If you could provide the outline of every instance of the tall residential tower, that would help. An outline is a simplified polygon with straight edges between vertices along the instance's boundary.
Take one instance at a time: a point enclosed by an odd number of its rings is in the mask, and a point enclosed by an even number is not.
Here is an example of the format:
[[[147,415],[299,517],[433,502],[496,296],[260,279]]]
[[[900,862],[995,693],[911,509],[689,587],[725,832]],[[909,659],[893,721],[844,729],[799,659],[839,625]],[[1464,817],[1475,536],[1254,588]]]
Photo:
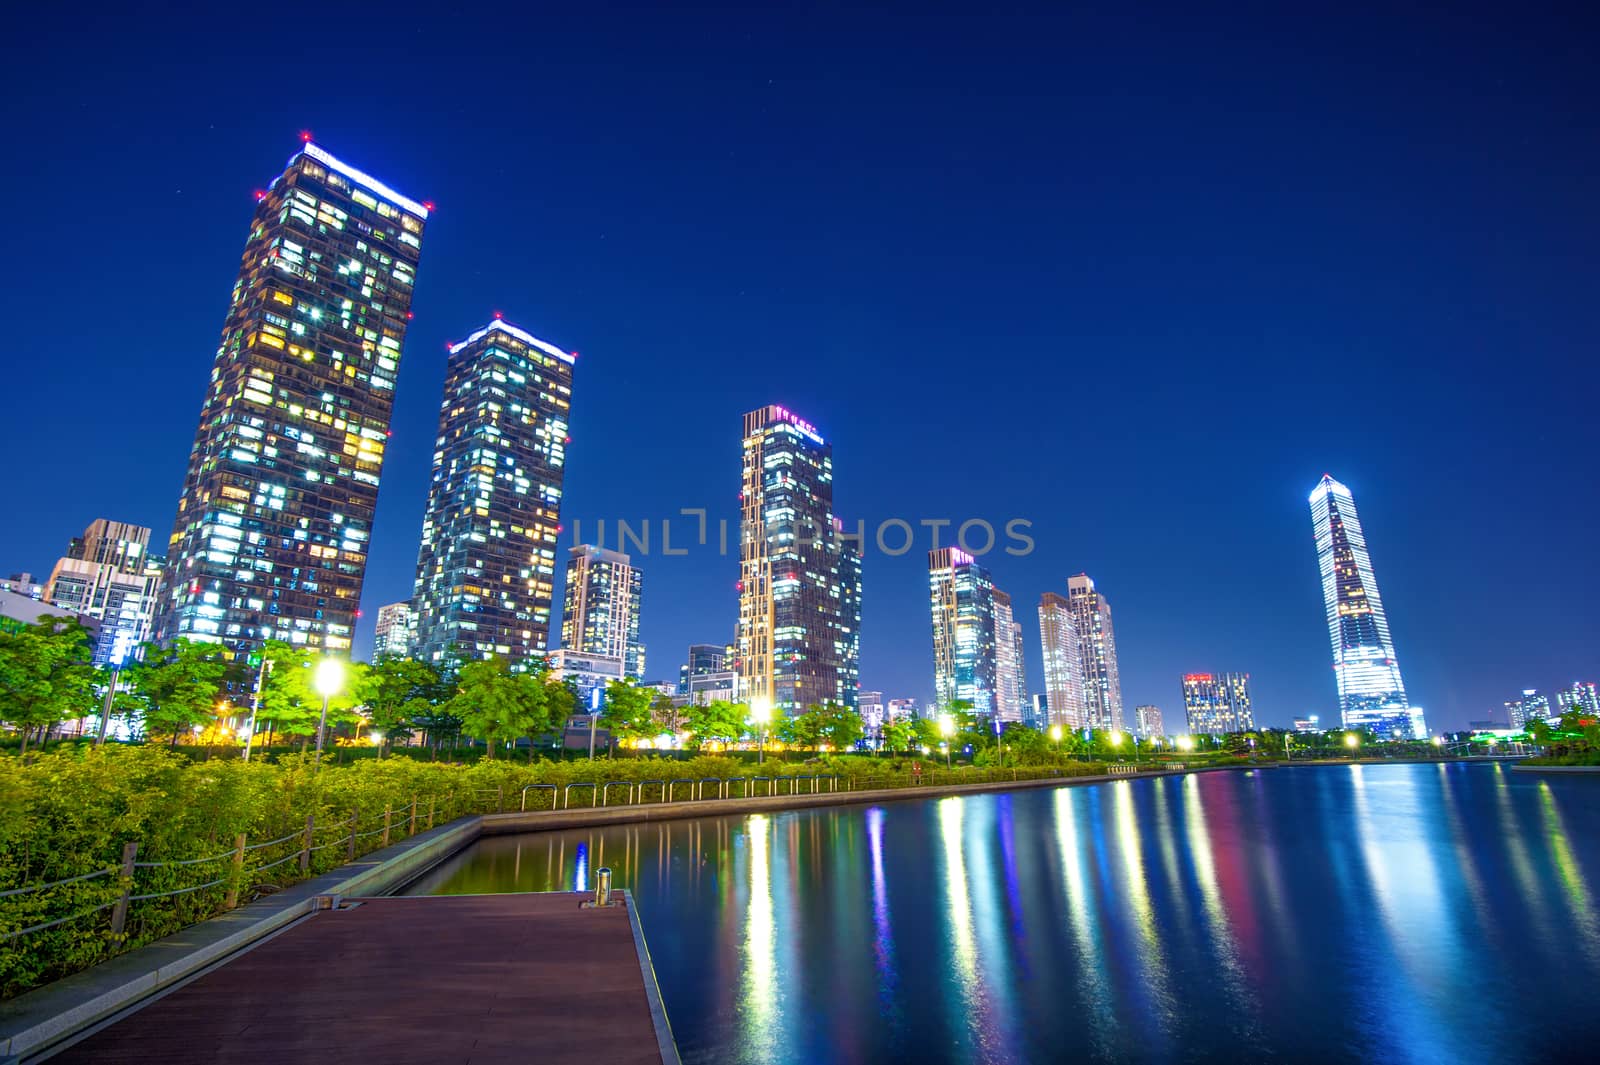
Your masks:
[[[307,141],[259,198],[211,373],[170,542],[168,572],[157,624],[158,638],[189,637],[249,650],[268,638],[347,652],[360,598],[400,358],[428,208]]]
[[[547,651],[573,372],[575,356],[497,318],[450,348],[413,596],[414,656],[424,661],[442,662],[454,645],[467,658],[498,656],[517,664]]]
[[[1068,599],[1078,640],[1079,657],[1083,668],[1087,725],[1096,729],[1119,730],[1123,729],[1123,709],[1116,646],[1110,604],[1087,574],[1080,574],[1068,580]]]
[[[861,559],[858,546],[841,535],[841,524],[834,513],[831,448],[810,424],[783,407],[772,404],[744,415],[741,511],[740,609],[735,643],[743,693],[750,699],[768,699],[775,714],[798,714],[811,705],[835,702],[854,708],[858,702],[861,599]]]
[[[1046,723],[1073,729],[1086,727],[1089,723],[1080,643],[1072,606],[1067,598],[1056,593],[1048,592],[1042,595],[1038,608],[1044,670]]]
[[[1426,738],[1427,732],[1421,711],[1409,705],[1363,531],[1350,490],[1326,473],[1309,497],[1342,718],[1344,727],[1370,729],[1385,738]]]
[[[643,677],[645,650],[639,636],[642,583],[641,571],[632,566],[629,555],[591,545],[580,545],[570,549],[565,578],[564,603],[561,633],[561,646],[568,650],[620,659],[625,676],[637,680]]]
[[[995,589],[990,573],[959,547],[946,547],[929,551],[929,578],[936,698],[939,710],[949,710],[957,700],[968,704],[972,712],[988,718],[1000,708],[1000,682],[999,653],[1002,637],[996,622]],[[1005,606],[1009,609],[1009,598],[1001,592]],[[1011,644],[1009,631],[1003,637],[1006,644]]]

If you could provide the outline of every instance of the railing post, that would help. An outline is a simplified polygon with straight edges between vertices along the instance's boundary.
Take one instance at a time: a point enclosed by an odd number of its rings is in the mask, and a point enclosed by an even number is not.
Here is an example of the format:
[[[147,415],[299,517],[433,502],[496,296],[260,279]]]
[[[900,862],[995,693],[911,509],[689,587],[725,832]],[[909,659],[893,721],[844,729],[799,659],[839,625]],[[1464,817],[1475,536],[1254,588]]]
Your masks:
[[[383,827],[381,841],[381,847],[387,847],[390,843],[392,808],[391,804],[386,804],[384,811],[383,822]]]
[[[231,864],[229,885],[225,893],[224,910],[231,910],[237,906],[241,883],[246,842],[246,834],[241,833],[236,836],[234,853]]]
[[[504,785],[501,784],[497,786],[497,813],[504,813]]]
[[[430,795],[430,801],[428,811],[427,826],[430,830],[434,825],[434,814],[436,797]]]
[[[350,831],[347,849],[347,861],[353,862],[356,856],[357,838],[358,813],[353,810],[350,822]]]
[[[128,842],[123,847],[119,876],[122,881],[122,890],[113,908],[111,923],[112,937],[119,939],[123,936],[129,905],[138,847],[138,842]]]
[[[412,800],[410,814],[408,830],[408,836],[414,836],[416,832],[417,808],[417,797],[414,795]]]
[[[299,867],[302,875],[306,875],[309,871],[314,829],[314,814],[307,814],[306,825],[304,832],[303,845],[300,855]]]

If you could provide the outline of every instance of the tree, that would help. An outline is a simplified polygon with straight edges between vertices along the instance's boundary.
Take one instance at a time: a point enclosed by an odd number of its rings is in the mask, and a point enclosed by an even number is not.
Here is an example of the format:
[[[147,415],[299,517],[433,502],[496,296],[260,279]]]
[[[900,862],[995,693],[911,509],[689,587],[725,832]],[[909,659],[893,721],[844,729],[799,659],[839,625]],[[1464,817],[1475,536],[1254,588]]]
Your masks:
[[[891,752],[904,752],[911,749],[916,739],[916,722],[905,717],[884,722],[881,731],[882,746]]]
[[[656,735],[656,725],[652,712],[654,697],[660,693],[648,688],[640,688],[631,681],[614,681],[608,685],[600,722],[617,738],[635,741]]]
[[[266,717],[272,731],[279,731],[301,738],[302,749],[316,733],[321,716],[323,695],[315,689],[314,681],[317,664],[326,655],[318,649],[279,641],[267,641],[261,652],[271,663],[261,695],[259,717]],[[369,667],[360,662],[347,662],[342,689],[329,697],[327,721],[329,729],[359,721],[354,709],[367,700]]]
[[[817,734],[834,751],[846,751],[854,747],[863,735],[863,723],[857,711],[841,704],[829,703],[817,711],[818,717]]]
[[[409,736],[414,723],[430,718],[434,705],[428,700],[439,685],[439,675],[429,666],[419,661],[385,655],[369,668],[366,696],[369,728],[381,732],[379,751],[380,758],[394,738]]]
[[[142,707],[146,735],[169,735],[175,748],[182,733],[213,720],[227,670],[221,645],[178,638],[168,648],[146,643],[142,660],[126,667],[123,674]]]
[[[46,616],[20,630],[0,633],[0,718],[18,726],[22,733],[21,753],[25,753],[29,729],[47,730],[59,722],[85,713],[92,702],[93,671],[87,630],[74,619]]]
[[[458,690],[450,703],[450,711],[460,718],[467,734],[484,740],[491,760],[500,745],[524,735],[534,736],[548,730],[550,718],[544,675],[534,672],[512,673],[503,659],[492,657],[467,663],[460,668],[457,678]]]
[[[748,707],[720,700],[716,700],[702,706],[691,705],[685,708],[686,723],[696,747],[702,747],[708,742],[732,743],[740,738],[746,730],[745,722],[748,715]]]

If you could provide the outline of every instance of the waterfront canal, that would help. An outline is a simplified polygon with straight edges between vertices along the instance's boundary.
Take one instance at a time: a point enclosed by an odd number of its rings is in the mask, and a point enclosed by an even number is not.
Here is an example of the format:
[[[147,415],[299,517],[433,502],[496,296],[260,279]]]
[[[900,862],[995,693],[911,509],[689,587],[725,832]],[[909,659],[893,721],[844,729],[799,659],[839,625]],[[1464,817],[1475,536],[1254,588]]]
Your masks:
[[[928,1062],[1089,1060],[1495,1062],[1565,1060],[1600,1037],[1591,997],[1600,983],[1600,778],[1451,764],[1264,769],[808,811],[657,823],[482,840],[413,887],[419,894],[588,889],[600,865],[635,894],[674,1033],[686,1062]],[[576,1024],[605,1024],[600,1006]]]

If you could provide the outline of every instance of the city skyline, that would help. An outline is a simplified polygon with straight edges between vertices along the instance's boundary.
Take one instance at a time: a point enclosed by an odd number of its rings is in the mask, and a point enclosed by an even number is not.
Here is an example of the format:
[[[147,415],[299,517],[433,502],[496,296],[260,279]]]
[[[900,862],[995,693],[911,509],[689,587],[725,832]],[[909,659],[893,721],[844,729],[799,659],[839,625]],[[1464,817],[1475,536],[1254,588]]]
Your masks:
[[[72,437],[17,468],[11,490],[29,509],[0,538],[0,566],[47,576],[65,538],[100,516],[167,531],[253,197],[307,127],[338,156],[412,196],[436,198],[405,345],[355,644],[368,648],[377,605],[408,598],[447,341],[498,308],[539,334],[568,338],[606,372],[585,378],[566,512],[576,519],[670,517],[686,506],[737,522],[728,479],[731,418],[773,400],[806,412],[843,455],[839,493],[862,518],[1030,518],[1038,547],[1030,557],[986,556],[997,581],[1025,603],[1079,571],[1094,573],[1116,600],[1125,706],[1171,703],[1171,676],[1194,663],[1250,663],[1258,718],[1274,725],[1311,712],[1336,720],[1317,574],[1305,545],[1303,493],[1324,468],[1339,471],[1379,539],[1384,603],[1398,623],[1407,690],[1439,730],[1485,717],[1518,691],[1596,675],[1597,624],[1576,591],[1600,585],[1600,566],[1584,541],[1598,504],[1567,489],[1588,479],[1592,332],[1573,273],[1550,268],[1593,244],[1593,209],[1562,182],[1595,148],[1572,140],[1577,94],[1548,95],[1560,64],[1511,62],[1520,77],[1493,91],[1502,108],[1464,123],[1449,94],[1398,69],[1310,56],[1337,100],[1293,77],[1283,108],[1332,118],[1333,140],[1251,105],[1250,79],[1222,80],[1183,122],[1115,88],[1125,76],[1082,47],[1061,91],[1033,92],[1032,76],[1062,71],[1058,53],[1013,52],[1005,70],[981,41],[971,79],[911,55],[902,79],[860,78],[851,94],[756,41],[746,57],[711,64],[748,90],[714,118],[643,72],[600,78],[618,54],[560,31],[560,68],[583,105],[531,121],[503,75],[469,89],[423,64],[414,124],[379,118],[315,86],[249,86],[225,115],[191,85],[226,71],[232,54],[197,48],[182,29],[150,45],[165,63],[157,77],[94,35],[74,40],[94,72],[16,128],[28,150],[9,190],[38,206],[17,218],[16,247],[30,266],[0,298],[13,322],[75,321],[79,354],[25,360],[15,378],[8,448]],[[929,697],[922,566],[913,556],[868,556],[861,684],[891,696]],[[652,558],[643,642],[666,649],[723,638],[735,565],[707,554]],[[1459,606],[1459,575],[1486,564],[1514,573],[1533,622],[1509,632],[1483,632]],[[924,449],[912,428],[955,384],[995,417],[981,448]],[[1316,364],[1378,383],[1338,435],[1304,422]],[[143,248],[152,219],[171,235],[146,254],[136,289],[81,248]],[[121,402],[69,426],[43,402],[89,381]],[[1098,456],[1059,501],[1033,459],[1045,453]],[[845,72],[868,75],[889,27],[871,22],[835,55]],[[795,148],[821,131],[863,154],[858,168],[818,168]],[[1181,50],[1179,63],[1132,66],[1169,88],[1208,73],[1207,49]],[[620,54],[704,57],[713,45],[662,22],[654,47]],[[901,83],[940,115],[881,134]],[[972,86],[1044,102],[998,125]],[[1518,160],[1515,177],[1455,165],[1466,146]],[[950,337],[993,337],[1004,354],[979,373]],[[1489,445],[1480,418],[1489,409],[1540,429]],[[1058,418],[1054,401],[1067,390],[1105,403],[1102,417]],[[1021,610],[1030,692],[1043,678],[1033,612]],[[1527,551],[1525,518],[1561,499],[1563,520],[1543,523],[1538,551]],[[1465,56],[1486,42],[1458,25],[1436,42]],[[964,52],[926,26],[915,31],[929,58]],[[918,160],[917,180],[865,183],[863,172],[903,173],[894,160]],[[1197,130],[1228,149],[1204,161],[1182,147]],[[1138,34],[1109,15],[1085,40]],[[1210,525],[1178,518],[1215,506],[1220,492],[1230,503]],[[1481,517],[1463,525],[1453,509],[1461,498],[1481,500]],[[1258,63],[1289,62],[1249,42],[1232,43]],[[474,166],[472,149],[492,137],[496,165]],[[1204,430],[1191,417],[1197,395],[1216,403]],[[449,27],[428,48],[464,44],[465,28]],[[1371,135],[1338,117],[1382,115]],[[44,352],[49,340],[31,324],[22,342]],[[116,160],[117,197],[106,196],[107,159]],[[547,194],[521,204],[531,172]],[[113,115],[80,108],[112,97]],[[1072,107],[1082,92],[1109,109]],[[1351,166],[1381,150],[1384,167]],[[660,180],[637,181],[640,158]],[[103,302],[83,315],[83,290]]]

